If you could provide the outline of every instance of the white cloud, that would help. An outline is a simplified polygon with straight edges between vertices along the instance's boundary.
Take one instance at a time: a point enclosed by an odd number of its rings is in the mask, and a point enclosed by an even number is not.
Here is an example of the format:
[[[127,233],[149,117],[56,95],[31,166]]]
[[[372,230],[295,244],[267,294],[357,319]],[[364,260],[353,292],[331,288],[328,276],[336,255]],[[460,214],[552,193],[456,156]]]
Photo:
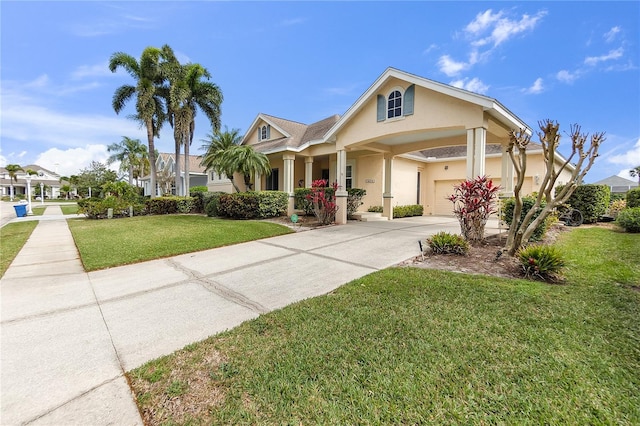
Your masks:
[[[525,93],[530,94],[538,94],[544,91],[543,80],[542,78],[537,78],[534,82],[532,86],[524,90]]]
[[[505,12],[501,11],[494,14],[491,9],[479,14],[478,14],[474,20],[466,26],[465,30],[471,37],[478,37],[487,32],[490,32],[488,36],[474,40],[471,45],[478,46],[482,46],[491,44],[495,47],[505,42],[519,34],[533,29],[547,13],[543,10],[538,12],[534,15],[523,14],[519,20],[515,20],[504,16]]]
[[[621,29],[619,26],[616,26],[611,28],[611,30],[604,34],[603,37],[604,37],[606,42],[610,43],[614,41],[618,33],[620,33]]]
[[[467,78],[456,80],[449,83],[451,85],[455,87],[464,89],[475,93],[484,94],[487,92],[490,86],[483,83],[480,79],[476,78],[470,80]]]
[[[492,9],[489,9],[484,12],[478,13],[475,19],[468,24],[465,28],[465,31],[469,33],[474,35],[482,32],[494,23],[498,21],[502,16],[504,12],[493,13]]]
[[[623,169],[616,175],[623,178],[628,179],[634,182],[638,182],[638,177],[636,176],[631,176],[630,171],[632,170],[630,169]]]
[[[89,144],[82,147],[72,148],[66,149],[52,148],[38,155],[35,161],[36,164],[52,171],[56,172],[62,176],[77,175],[81,169],[88,167],[91,162],[94,161],[105,163],[109,155],[106,145],[96,144]],[[110,168],[117,171],[113,164]]]
[[[90,65],[82,65],[72,72],[71,76],[75,79],[80,79],[88,77],[100,77],[111,76],[116,75],[110,71],[108,67],[108,61],[103,62],[98,64]]]
[[[635,167],[640,166],[640,137],[634,145],[634,146],[627,151],[621,154],[610,156],[607,159],[608,162],[615,164],[621,165],[624,167],[634,168]]]
[[[560,81],[568,84],[572,84],[579,76],[578,73],[572,73],[566,70],[561,70],[556,74],[556,78]]]
[[[439,47],[435,44],[431,44],[430,46],[423,51],[423,54],[427,54],[434,50],[438,48]]]
[[[584,63],[592,66],[596,65],[601,62],[618,59],[622,57],[624,53],[624,49],[621,47],[610,51],[605,55],[598,56],[594,57],[589,57],[585,58]]]
[[[440,67],[440,71],[450,77],[457,75],[462,71],[468,69],[470,65],[468,63],[455,61],[448,55],[444,55],[439,58],[438,65]]]

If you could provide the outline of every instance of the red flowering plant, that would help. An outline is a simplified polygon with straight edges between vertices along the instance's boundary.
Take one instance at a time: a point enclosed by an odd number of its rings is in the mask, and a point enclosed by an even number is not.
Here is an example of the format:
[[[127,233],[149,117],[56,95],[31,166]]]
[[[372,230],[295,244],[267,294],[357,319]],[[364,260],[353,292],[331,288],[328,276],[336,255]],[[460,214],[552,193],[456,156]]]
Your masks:
[[[459,220],[463,237],[468,241],[472,243],[481,242],[484,238],[484,231],[486,223],[490,215],[497,212],[496,207],[496,201],[500,187],[485,176],[479,176],[474,179],[464,181],[454,187],[454,193],[447,198],[454,204],[454,213]]]
[[[309,200],[313,207],[313,212],[320,224],[325,225],[329,224],[335,221],[335,216],[338,209],[335,196],[338,186],[336,182],[333,183],[331,187],[327,187],[328,181],[323,179],[322,179],[312,181],[311,193],[306,196],[307,200]]]

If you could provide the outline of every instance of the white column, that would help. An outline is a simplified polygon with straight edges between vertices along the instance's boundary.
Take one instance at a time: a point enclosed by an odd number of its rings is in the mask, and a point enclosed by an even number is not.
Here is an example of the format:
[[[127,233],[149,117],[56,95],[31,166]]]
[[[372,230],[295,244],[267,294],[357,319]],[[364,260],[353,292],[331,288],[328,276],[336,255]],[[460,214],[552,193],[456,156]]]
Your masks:
[[[284,167],[283,186],[284,192],[288,193],[289,197],[288,210],[288,215],[290,216],[294,213],[295,209],[294,187],[294,168],[295,154],[284,154],[283,157]]]
[[[33,215],[32,209],[31,192],[31,176],[27,175],[25,179],[26,179],[27,185],[27,198],[28,202],[27,215]]]
[[[483,176],[485,173],[485,163],[486,141],[486,129],[482,128],[467,129],[467,179],[473,179],[478,176]]]
[[[336,194],[336,202],[338,209],[336,215],[336,224],[347,224],[347,200],[348,194],[346,188],[346,150],[337,150],[337,164],[336,169],[338,187]]]
[[[313,164],[314,158],[312,157],[306,157],[305,160],[305,186],[306,188],[310,188],[312,184],[313,177],[312,176]]]
[[[392,202],[393,198],[392,191],[392,176],[393,156],[390,154],[384,154],[384,177],[383,200],[383,211],[382,215],[389,220],[393,220],[393,209]]]

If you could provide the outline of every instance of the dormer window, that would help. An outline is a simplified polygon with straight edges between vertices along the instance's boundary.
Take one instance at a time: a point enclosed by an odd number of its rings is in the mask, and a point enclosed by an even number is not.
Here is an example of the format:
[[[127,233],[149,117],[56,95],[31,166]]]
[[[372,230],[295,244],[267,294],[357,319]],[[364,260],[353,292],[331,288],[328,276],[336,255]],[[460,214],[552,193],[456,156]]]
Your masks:
[[[402,116],[402,96],[401,91],[395,90],[390,93],[388,97],[387,110],[387,119],[391,118],[398,117]]]
[[[261,141],[270,139],[270,125],[264,125],[258,128],[258,141]]]
[[[393,87],[387,95],[379,94],[377,97],[377,121],[382,122],[389,120],[397,119],[403,117],[413,115],[414,111],[415,85],[411,85],[405,89],[398,87]]]

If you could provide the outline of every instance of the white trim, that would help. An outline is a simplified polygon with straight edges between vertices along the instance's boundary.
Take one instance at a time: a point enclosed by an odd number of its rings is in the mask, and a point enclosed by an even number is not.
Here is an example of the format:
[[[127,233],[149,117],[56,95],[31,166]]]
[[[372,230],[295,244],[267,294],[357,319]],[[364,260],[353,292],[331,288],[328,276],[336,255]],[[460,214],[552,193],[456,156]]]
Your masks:
[[[365,103],[379,92],[381,87],[391,78],[396,78],[421,87],[438,92],[445,95],[478,105],[499,121],[510,126],[514,126],[527,129],[527,132],[531,132],[530,127],[522,120],[516,116],[494,99],[458,88],[401,71],[390,67],[368,88],[337,122],[327,132],[324,137],[324,141],[331,141],[335,139],[336,133],[350,121],[350,119],[362,109]]]
[[[254,120],[245,134],[240,144],[243,145],[248,140],[247,138],[253,131],[258,124],[259,121],[261,120],[268,124],[286,137],[291,137],[291,135],[279,126],[274,123],[263,113],[259,113],[257,117]]]

